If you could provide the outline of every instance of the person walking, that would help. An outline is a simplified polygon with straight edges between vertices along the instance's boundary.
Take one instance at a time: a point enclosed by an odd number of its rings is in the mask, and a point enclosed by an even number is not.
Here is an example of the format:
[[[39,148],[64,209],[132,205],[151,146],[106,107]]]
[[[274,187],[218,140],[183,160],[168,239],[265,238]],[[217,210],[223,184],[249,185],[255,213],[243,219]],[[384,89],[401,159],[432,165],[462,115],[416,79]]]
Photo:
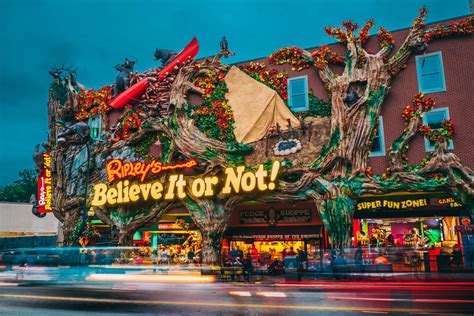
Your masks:
[[[187,253],[188,263],[193,263],[195,254],[192,247],[189,250],[188,255]]]
[[[250,282],[253,271],[252,259],[250,254],[248,254],[244,262],[243,268],[244,268],[245,281]]]

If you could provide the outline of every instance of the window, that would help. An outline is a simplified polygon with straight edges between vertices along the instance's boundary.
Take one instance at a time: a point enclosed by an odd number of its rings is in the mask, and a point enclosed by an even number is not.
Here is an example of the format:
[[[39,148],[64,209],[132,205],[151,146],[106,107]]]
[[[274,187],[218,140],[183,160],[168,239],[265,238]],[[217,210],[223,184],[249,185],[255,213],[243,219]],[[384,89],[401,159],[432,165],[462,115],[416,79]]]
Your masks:
[[[379,116],[378,123],[377,131],[376,135],[373,139],[372,146],[370,152],[369,157],[384,156],[385,154],[384,134],[383,129],[383,121],[381,116]]]
[[[431,127],[431,129],[436,130],[440,129],[443,121],[449,119],[449,113],[448,108],[440,108],[438,109],[434,109],[424,114],[422,119],[422,123]],[[425,151],[433,151],[435,148],[434,143],[425,137],[424,139],[425,147]],[[448,149],[451,150],[453,149],[453,144],[452,140],[448,140]]]
[[[288,78],[288,103],[291,110],[295,112],[307,111],[309,108],[308,87],[307,76],[302,76],[300,77]]]
[[[418,83],[419,91],[425,93],[429,93],[446,91],[444,72],[441,52],[437,52],[433,53],[423,55],[416,56],[416,64]]]
[[[93,117],[89,117],[89,122],[88,122],[90,129],[90,135],[92,139],[92,140],[96,141],[100,139],[101,135],[102,119],[100,115],[97,115]]]

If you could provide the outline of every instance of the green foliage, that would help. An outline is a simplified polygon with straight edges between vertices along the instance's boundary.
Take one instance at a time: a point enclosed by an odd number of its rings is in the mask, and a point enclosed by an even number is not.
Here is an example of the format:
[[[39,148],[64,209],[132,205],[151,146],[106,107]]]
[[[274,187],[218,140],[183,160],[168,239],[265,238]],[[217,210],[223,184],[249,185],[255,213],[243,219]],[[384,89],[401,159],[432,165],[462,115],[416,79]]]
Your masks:
[[[19,179],[10,184],[0,187],[0,201],[15,202],[29,202],[32,194],[37,194],[37,175],[35,171],[31,169],[25,169],[19,172]]]
[[[193,109],[192,116],[195,120],[195,124],[201,132],[205,133],[209,137],[223,142],[230,143],[236,142],[235,136],[233,131],[234,129],[234,121],[231,109],[226,100],[225,95],[228,90],[225,81],[219,81],[212,92],[209,97],[205,99],[204,103],[200,105],[189,105]]]
[[[149,154],[150,147],[159,139],[161,146],[161,151],[162,153],[160,159],[161,162],[164,163],[167,161],[170,151],[171,141],[169,137],[162,133],[157,134],[155,133],[150,133],[143,137],[141,141],[136,145],[135,150],[136,155],[141,158],[145,161],[149,161],[153,159]]]
[[[369,99],[367,103],[367,108],[370,110],[372,110],[383,101],[385,94],[386,89],[383,85],[380,89],[373,91],[372,89],[369,93]],[[374,121],[377,117],[377,113],[374,113],[375,117]]]
[[[82,222],[82,220],[79,220],[76,224],[75,228],[74,228],[73,232],[69,238],[69,242],[72,244],[76,244],[79,242],[79,238],[81,237],[83,233],[86,228],[86,223]]]
[[[242,164],[245,162],[245,156],[251,153],[254,149],[252,146],[236,142],[231,143],[227,144],[227,148],[229,152],[226,156],[226,160],[228,161],[234,166]]]
[[[168,159],[170,153],[171,147],[171,139],[164,134],[159,134],[159,138],[161,143],[162,154],[161,158],[161,162],[165,163]]]
[[[330,117],[331,115],[331,98],[327,103],[323,100],[318,98],[312,94],[310,92],[309,97],[309,109],[306,113],[306,116],[311,116]]]
[[[205,152],[204,155],[207,160],[211,160],[215,159],[218,155],[218,152],[212,148],[207,147]]]
[[[341,194],[332,199],[328,199],[323,204],[324,208],[321,213],[321,218],[327,230],[332,242],[332,244],[341,247],[346,239],[347,233],[347,227],[352,224],[349,220],[352,219],[355,207],[354,206],[354,202],[352,198],[345,194]]]
[[[151,160],[151,158],[148,153],[149,153],[150,146],[155,143],[158,137],[156,134],[152,133],[145,135],[137,145],[135,148],[135,151],[136,155],[146,161]]]

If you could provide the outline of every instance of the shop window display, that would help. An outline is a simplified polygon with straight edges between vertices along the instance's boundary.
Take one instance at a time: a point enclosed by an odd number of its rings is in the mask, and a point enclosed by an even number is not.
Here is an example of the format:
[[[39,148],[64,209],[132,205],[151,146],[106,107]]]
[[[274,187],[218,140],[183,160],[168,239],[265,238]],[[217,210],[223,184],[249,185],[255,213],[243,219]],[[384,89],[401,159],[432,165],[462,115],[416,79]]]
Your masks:
[[[454,249],[459,246],[460,241],[454,228],[460,223],[458,217],[447,216],[445,217],[438,217],[403,219],[365,219],[361,220],[361,229],[356,234],[358,243],[364,249],[365,257],[364,263],[370,263],[375,261],[373,260],[381,255],[387,257],[387,262],[392,264],[395,271],[430,271],[442,269],[443,262],[450,262],[455,259],[452,258]]]
[[[321,249],[320,240],[277,240],[272,241],[230,241],[229,263],[235,260],[233,256],[237,250],[245,258],[250,255],[252,259],[253,268],[260,273],[268,273],[277,262],[282,263],[286,257],[295,256],[298,261],[298,268],[306,271],[319,271],[321,266]]]

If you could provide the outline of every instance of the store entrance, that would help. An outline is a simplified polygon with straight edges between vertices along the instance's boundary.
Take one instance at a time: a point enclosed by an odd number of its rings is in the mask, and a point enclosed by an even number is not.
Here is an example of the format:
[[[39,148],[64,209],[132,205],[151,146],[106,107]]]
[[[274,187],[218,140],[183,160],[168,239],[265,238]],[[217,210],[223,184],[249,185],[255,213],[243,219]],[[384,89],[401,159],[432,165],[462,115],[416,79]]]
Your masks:
[[[276,238],[273,241],[271,238],[266,240],[230,240],[229,246],[229,250],[227,258],[227,264],[232,264],[236,262],[236,258],[242,256],[239,260],[243,260],[249,256],[252,258],[253,269],[259,272],[266,273],[271,265],[277,262],[284,262],[286,257],[295,256],[299,264],[300,269],[306,271],[311,271],[315,272],[321,270],[322,258],[322,250],[321,239],[289,239],[283,240]]]
[[[197,263],[201,262],[202,242],[202,234],[193,221],[186,209],[175,209],[162,216],[158,222],[154,225],[139,231],[133,241],[134,245],[140,246],[140,253],[144,254],[144,263],[157,264],[184,264]]]
[[[459,218],[454,216],[438,217],[394,218],[356,220],[357,228],[355,232],[358,244],[362,247],[365,261],[371,264],[377,256],[384,256],[396,272],[420,271],[431,272],[448,270],[453,267],[462,265],[461,250],[461,241],[456,228],[459,224]]]

